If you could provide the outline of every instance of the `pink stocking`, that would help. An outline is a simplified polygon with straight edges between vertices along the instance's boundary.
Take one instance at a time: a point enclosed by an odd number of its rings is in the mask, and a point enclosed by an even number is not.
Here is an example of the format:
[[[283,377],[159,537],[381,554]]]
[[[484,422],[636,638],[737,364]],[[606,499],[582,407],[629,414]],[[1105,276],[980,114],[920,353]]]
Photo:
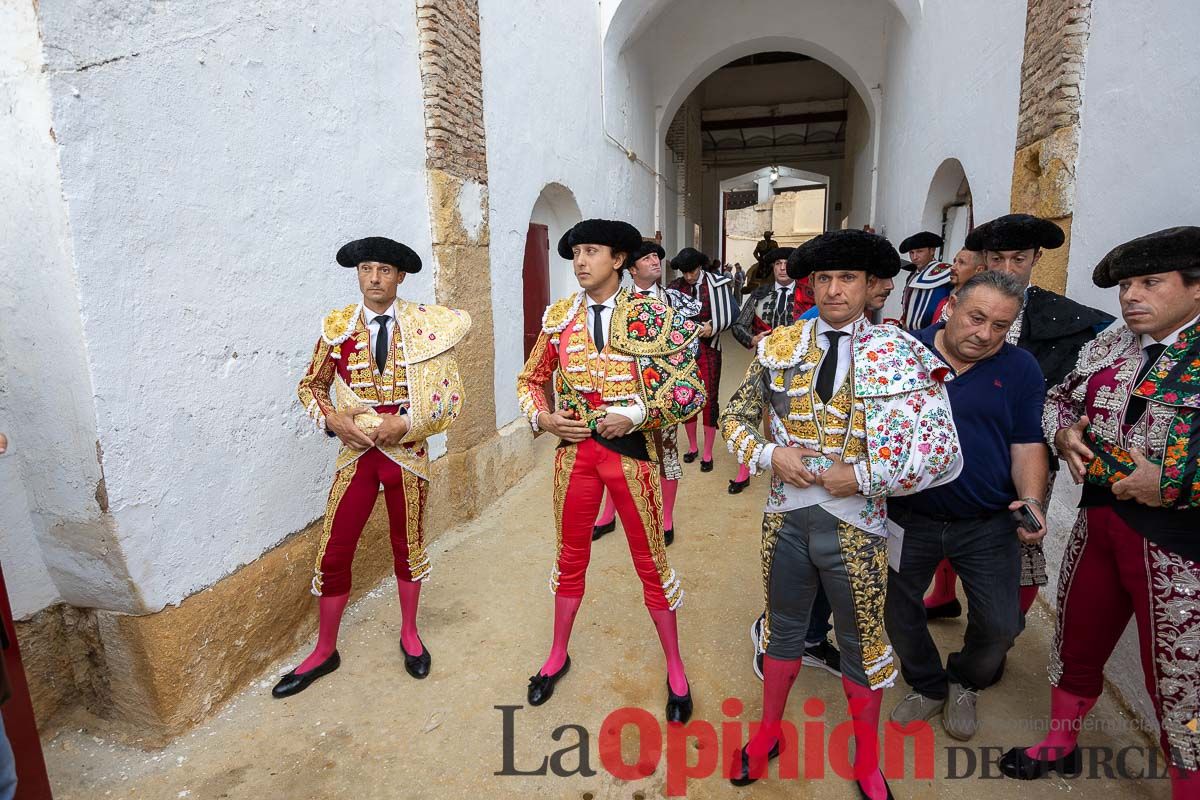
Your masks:
[[[397,579],[398,591],[402,619],[401,626],[401,644],[404,650],[408,655],[417,656],[423,652],[423,645],[420,638],[417,626],[417,615],[421,585],[420,581],[406,581]]]
[[[678,490],[678,480],[663,479],[661,482],[663,501],[663,513],[664,517],[663,526],[664,530],[674,529],[673,518],[673,511]]]
[[[1042,742],[1027,749],[1026,754],[1032,758],[1043,760],[1051,760],[1063,757],[1075,749],[1082,722],[1098,699],[1081,697],[1070,693],[1057,687],[1051,687],[1051,701],[1050,728],[1047,736]]]
[[[693,453],[698,450],[697,437],[697,418],[693,417],[683,424],[688,440],[688,452]]]
[[[320,597],[318,601],[318,637],[315,649],[294,669],[298,673],[307,672],[327,660],[335,650],[341,620],[350,596],[348,592],[342,595]]]
[[[737,474],[735,478],[735,482],[740,483],[749,479],[750,475],[749,469],[744,465],[740,465]]]
[[[1034,603],[1038,595],[1038,591],[1039,587],[1035,586],[1022,586],[1020,589],[1020,607],[1022,615],[1026,615]]]
[[[648,610],[658,633],[667,663],[668,680],[673,693],[681,696],[690,692],[683,663],[679,651],[676,612],[660,608],[659,610]]]
[[[702,461],[712,461],[714,445],[717,437],[717,431],[715,427],[704,426],[704,451]]]
[[[953,601],[956,597],[956,585],[957,575],[948,559],[943,559],[936,569],[934,576],[933,591],[923,600],[926,608],[936,607]]]
[[[878,733],[882,698],[883,693],[858,684],[843,676],[842,681],[852,721],[855,744],[854,767],[855,778],[865,794],[874,800],[886,800],[888,792],[886,783],[880,770]]]
[[[561,669],[567,657],[569,641],[573,624],[582,601],[582,597],[567,597],[555,595],[555,607],[553,641],[549,656],[538,674],[553,675]]]
[[[612,497],[611,493],[605,492],[605,502],[600,515],[596,520],[594,524],[598,526],[606,525],[614,521],[616,513],[615,503]]]
[[[767,757],[771,749],[781,738],[781,723],[786,706],[788,696],[801,667],[801,660],[780,660],[765,654],[763,658],[763,709],[760,727],[747,745],[747,754],[753,759],[762,759]],[[761,774],[752,765],[751,774]]]

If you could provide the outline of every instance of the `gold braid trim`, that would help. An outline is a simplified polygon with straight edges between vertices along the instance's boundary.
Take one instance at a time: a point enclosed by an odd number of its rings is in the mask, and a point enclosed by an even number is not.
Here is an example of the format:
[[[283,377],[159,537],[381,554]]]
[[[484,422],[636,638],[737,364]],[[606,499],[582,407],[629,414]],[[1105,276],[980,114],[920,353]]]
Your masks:
[[[332,485],[323,522],[323,528],[317,551],[311,588],[312,594],[318,597],[322,596],[322,586],[323,574],[321,568],[323,559],[332,531],[335,516],[343,497],[352,481],[357,469],[357,461],[352,461],[346,466],[336,471]]]
[[[845,522],[839,522],[837,531],[842,559],[849,581],[862,657],[862,665],[871,689],[876,690],[890,687],[895,681],[897,674],[892,649],[885,639],[883,626],[888,566],[886,539],[869,533]]]
[[[760,650],[765,653],[770,637],[770,575],[777,542],[785,517],[784,513],[764,513],[762,527],[761,559],[764,594],[764,607],[766,611],[763,622]]]
[[[577,456],[577,445],[571,445],[559,448],[555,452],[555,458],[553,500],[554,504],[556,541],[554,562],[550,578],[550,591],[556,594],[558,589],[560,572],[559,565],[563,540],[563,515],[566,494]]]
[[[429,482],[404,468],[402,472],[402,483],[405,501],[406,515],[406,534],[408,550],[408,565],[412,581],[426,581],[431,573],[431,564],[425,550],[424,529],[424,510],[426,505]]]
[[[676,610],[683,600],[684,592],[676,572],[670,567],[666,554],[666,547],[661,522],[661,485],[658,470],[648,462],[644,462],[621,455],[621,464],[626,483],[638,512],[647,540],[647,544],[659,575],[662,589],[670,610]]]

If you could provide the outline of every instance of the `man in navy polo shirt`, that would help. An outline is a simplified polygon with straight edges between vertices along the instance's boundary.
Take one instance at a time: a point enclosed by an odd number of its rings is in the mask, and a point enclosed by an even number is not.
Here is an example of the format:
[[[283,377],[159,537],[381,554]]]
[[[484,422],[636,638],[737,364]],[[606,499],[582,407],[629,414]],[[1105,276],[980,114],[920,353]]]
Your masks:
[[[914,690],[892,711],[891,719],[903,725],[942,712],[944,730],[955,738],[968,741],[977,729],[976,694],[994,682],[997,671],[1024,624],[1019,604],[1020,541],[1037,541],[1044,533],[1044,500],[1048,471],[1047,451],[1041,428],[1045,382],[1035,357],[1005,340],[1009,329],[1022,310],[1023,285],[1006,272],[986,271],[972,278],[947,302],[947,321],[913,334],[951,367],[955,377],[947,383],[954,421],[963,447],[964,469],[956,481],[890,502],[889,517],[904,530],[899,570],[890,569],[885,614],[887,633],[902,662],[902,675]],[[945,667],[929,632],[923,596],[941,559],[947,558],[961,579],[970,605],[963,647],[950,655]],[[1042,527],[1037,532],[1019,528],[1012,514],[1025,506]]]

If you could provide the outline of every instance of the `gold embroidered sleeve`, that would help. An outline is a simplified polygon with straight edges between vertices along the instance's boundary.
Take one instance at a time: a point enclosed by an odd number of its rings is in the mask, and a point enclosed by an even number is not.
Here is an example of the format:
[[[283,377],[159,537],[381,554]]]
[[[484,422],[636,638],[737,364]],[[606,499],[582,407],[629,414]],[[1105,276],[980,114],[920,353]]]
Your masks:
[[[336,371],[336,367],[333,357],[333,348],[322,339],[318,339],[310,364],[297,389],[298,397],[307,414],[315,421],[320,428],[324,430],[326,417],[334,413],[335,409],[330,398],[330,390]]]
[[[551,343],[550,336],[543,330],[534,346],[526,363],[517,379],[517,392],[520,409],[536,433],[540,430],[537,424],[538,415],[543,411],[553,413],[550,399],[550,383],[558,362],[558,347]]]
[[[734,393],[719,420],[721,429],[729,450],[741,465],[745,466],[754,474],[759,471],[758,461],[764,447],[771,442],[760,432],[764,412],[769,398],[769,371],[756,356],[752,362],[743,381]]]

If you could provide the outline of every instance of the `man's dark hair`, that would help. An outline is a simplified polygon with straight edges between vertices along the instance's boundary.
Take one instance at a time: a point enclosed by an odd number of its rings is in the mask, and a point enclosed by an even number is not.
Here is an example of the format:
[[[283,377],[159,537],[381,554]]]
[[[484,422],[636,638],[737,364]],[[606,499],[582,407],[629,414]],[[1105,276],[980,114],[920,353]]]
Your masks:
[[[1024,297],[1024,287],[1018,279],[1007,272],[1000,270],[986,270],[975,275],[959,288],[956,295],[961,303],[973,291],[978,288],[989,288],[998,292],[1003,296],[1022,301]]]
[[[1192,286],[1200,282],[1200,267],[1190,267],[1188,268],[1179,270],[1184,284],[1188,286]]]

